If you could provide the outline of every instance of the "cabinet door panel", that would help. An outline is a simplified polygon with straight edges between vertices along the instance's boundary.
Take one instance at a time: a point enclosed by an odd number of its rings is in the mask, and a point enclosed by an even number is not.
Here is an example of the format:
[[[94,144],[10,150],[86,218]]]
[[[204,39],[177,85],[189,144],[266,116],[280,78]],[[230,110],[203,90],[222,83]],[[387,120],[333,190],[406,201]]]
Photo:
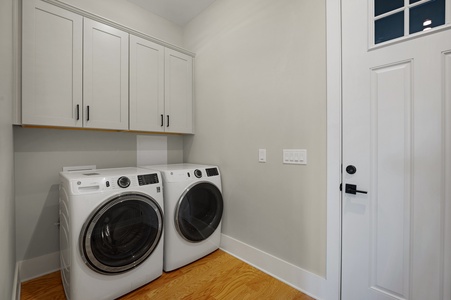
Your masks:
[[[170,49],[165,48],[165,104],[166,120],[170,122],[166,126],[166,131],[178,133],[193,133],[193,119],[192,115],[193,99],[193,59],[189,56]]]
[[[144,39],[134,36],[130,36],[130,130],[147,131],[161,132],[165,129],[164,110],[164,47]]]
[[[82,17],[40,1],[23,1],[23,41],[22,64],[22,124],[78,127],[82,126],[81,118],[82,86]],[[77,114],[77,106],[80,110]]]
[[[86,115],[84,119],[84,126],[90,128],[119,129],[128,129],[128,33],[119,30],[106,25],[84,18],[84,89],[83,93],[84,97],[84,103]]]

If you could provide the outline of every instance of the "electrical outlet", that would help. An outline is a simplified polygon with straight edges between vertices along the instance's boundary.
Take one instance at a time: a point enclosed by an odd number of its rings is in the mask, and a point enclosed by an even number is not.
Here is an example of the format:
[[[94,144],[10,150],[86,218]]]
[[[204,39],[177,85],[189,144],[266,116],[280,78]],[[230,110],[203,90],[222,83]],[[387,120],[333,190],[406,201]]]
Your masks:
[[[307,163],[307,150],[305,149],[283,149],[283,163],[286,164],[297,164],[306,165]]]

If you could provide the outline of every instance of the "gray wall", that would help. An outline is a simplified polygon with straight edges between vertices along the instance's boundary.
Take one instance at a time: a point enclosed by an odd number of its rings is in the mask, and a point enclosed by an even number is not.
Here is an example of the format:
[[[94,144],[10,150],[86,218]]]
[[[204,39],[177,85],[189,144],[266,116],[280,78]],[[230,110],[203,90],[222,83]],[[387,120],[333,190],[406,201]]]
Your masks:
[[[321,276],[325,276],[326,254],[326,56],[325,1],[299,0],[274,1],[270,0],[219,0],[186,26],[184,34],[184,46],[196,53],[195,78],[196,103],[195,116],[196,135],[184,138],[184,156],[186,162],[218,164],[222,172],[225,207],[222,233]],[[282,165],[282,152],[284,148],[308,149],[308,166]],[[267,148],[267,163],[258,163],[258,148]]]
[[[223,228],[225,234],[321,276],[325,275],[326,225],[326,119],[325,1],[299,0],[274,1],[270,0],[218,0],[184,29],[171,25],[152,14],[139,12],[136,6],[121,0],[62,0],[105,17],[116,20],[125,25],[196,52],[195,71],[195,136],[167,136],[167,158],[169,163],[177,163],[183,159],[188,162],[218,164],[223,175],[224,195],[226,203]],[[134,166],[139,149],[136,134],[126,133],[20,128],[14,128],[16,175],[17,260],[28,260],[58,251],[57,211],[57,196],[58,173],[64,165],[95,164],[99,167]],[[283,148],[304,148],[308,150],[308,166],[281,165]],[[267,148],[268,160],[266,164],[258,163],[258,148]],[[14,220],[11,214],[9,221],[12,229]],[[14,247],[12,242],[9,246],[10,252]]]
[[[99,168],[107,168],[136,166],[136,135],[129,133],[66,130],[24,128],[16,127],[14,131],[15,172],[16,224],[17,261],[27,260],[59,251],[58,227],[54,224],[58,223],[58,196],[59,173],[64,166],[95,165]]]
[[[153,163],[179,163],[183,160],[182,137],[178,136],[159,136],[145,135],[140,137],[148,141],[141,149],[137,145],[137,137],[136,133],[95,131],[87,130],[69,130],[14,127],[15,175],[16,229],[17,261],[26,261],[45,256],[59,251],[58,213],[59,197],[59,173],[64,166],[77,166],[94,165],[98,168],[132,167],[137,165],[137,152],[143,152],[148,156],[148,160]],[[159,151],[163,151],[168,154],[164,159],[152,157]],[[23,274],[24,278],[33,277],[33,270],[26,270]],[[50,265],[48,269],[40,268],[38,272],[54,271]]]
[[[0,299],[11,299],[13,292],[13,283],[15,271],[15,265],[16,261],[15,257],[14,226],[14,198],[13,191],[14,187],[13,176],[13,148],[12,115],[13,67],[12,63],[13,59],[12,36],[12,0],[2,0],[0,3],[0,107],[0,241]]]

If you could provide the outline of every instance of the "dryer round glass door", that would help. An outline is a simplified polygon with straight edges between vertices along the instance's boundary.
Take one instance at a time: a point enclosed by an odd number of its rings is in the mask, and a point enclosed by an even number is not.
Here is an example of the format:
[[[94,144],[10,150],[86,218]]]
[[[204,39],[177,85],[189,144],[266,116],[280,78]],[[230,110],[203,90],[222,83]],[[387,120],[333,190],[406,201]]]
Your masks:
[[[184,194],[182,194],[175,211],[175,219],[176,229],[183,238],[191,242],[199,242],[208,238],[218,227],[221,221],[223,210],[223,199],[220,190],[213,184],[206,182],[201,182],[195,184],[186,190]]]
[[[163,225],[163,214],[161,208],[155,200],[144,194],[135,193],[131,194],[122,194],[110,199],[92,213],[84,225],[80,234],[80,251],[85,262],[90,268],[99,273],[106,274],[122,273],[137,266],[145,260],[153,251],[158,244],[162,235]]]

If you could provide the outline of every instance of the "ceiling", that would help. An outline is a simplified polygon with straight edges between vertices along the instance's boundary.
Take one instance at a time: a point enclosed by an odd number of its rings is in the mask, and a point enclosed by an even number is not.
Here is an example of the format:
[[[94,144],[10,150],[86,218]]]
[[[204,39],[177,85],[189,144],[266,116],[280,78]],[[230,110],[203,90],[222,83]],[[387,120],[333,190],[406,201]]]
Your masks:
[[[186,24],[209,6],[216,0],[127,0],[151,12],[177,24],[181,26]]]

